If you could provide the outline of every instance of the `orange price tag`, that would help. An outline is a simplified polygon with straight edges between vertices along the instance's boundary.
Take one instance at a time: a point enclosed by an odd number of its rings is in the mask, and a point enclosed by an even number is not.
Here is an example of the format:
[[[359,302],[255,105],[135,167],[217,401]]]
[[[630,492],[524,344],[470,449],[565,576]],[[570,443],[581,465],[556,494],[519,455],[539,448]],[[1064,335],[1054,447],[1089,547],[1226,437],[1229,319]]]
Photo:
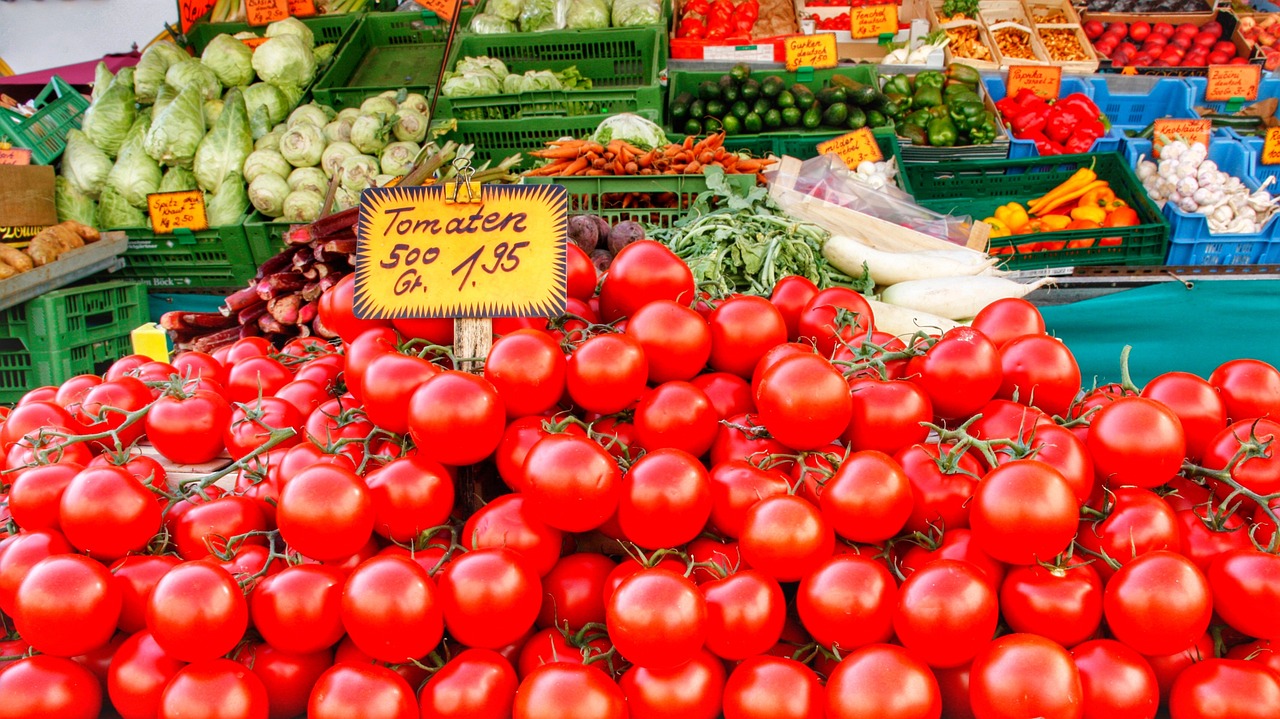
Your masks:
[[[32,150],[23,148],[5,147],[0,149],[0,165],[30,165],[32,157]]]
[[[838,61],[836,39],[834,33],[820,33],[812,35],[801,35],[788,37],[784,40],[785,62],[787,71],[793,71],[806,66],[818,69],[835,67]]]
[[[317,12],[314,0],[288,0],[288,10],[289,14],[295,17],[308,17],[315,16]]]
[[[1257,65],[1210,65],[1208,69],[1205,97],[1207,101],[1227,101],[1237,98],[1252,101],[1257,99],[1261,76],[1261,67]]]
[[[877,38],[884,33],[896,34],[899,30],[898,15],[898,9],[896,4],[879,5],[850,8],[850,31],[853,39]]]
[[[1266,133],[1264,143],[1260,158],[1260,164],[1267,165],[1273,165],[1280,164],[1280,127],[1270,127]]]
[[[200,190],[151,194],[147,196],[148,208],[153,229],[156,234],[171,234],[175,229],[180,228],[196,231],[208,229],[208,224],[203,194]]]
[[[432,11],[443,20],[448,21],[452,21],[456,16],[458,12],[461,0],[415,0],[416,3],[425,9]]]
[[[252,50],[256,50],[256,48],[266,42],[269,39],[265,37],[254,37],[250,38],[245,38],[240,41]]]
[[[1212,120],[1204,119],[1181,119],[1163,118],[1154,120],[1153,133],[1157,138],[1162,135],[1170,139],[1181,139],[1190,143],[1199,143],[1208,148],[1212,127]],[[1153,154],[1158,158],[1159,152],[1153,149]]]
[[[1024,88],[1032,91],[1044,99],[1053,100],[1059,99],[1062,71],[1061,66],[1028,66],[1018,65],[1009,67],[1007,86],[1007,97],[1013,97]]]
[[[184,33],[190,29],[194,22],[204,17],[209,14],[217,3],[217,0],[179,0],[181,28]]]
[[[865,127],[816,145],[818,151],[823,154],[836,154],[852,169],[857,167],[863,161],[877,162],[883,160],[883,154],[870,129]]]
[[[246,15],[248,24],[252,26],[259,26],[283,20],[289,16],[290,6],[289,0],[245,0]]]

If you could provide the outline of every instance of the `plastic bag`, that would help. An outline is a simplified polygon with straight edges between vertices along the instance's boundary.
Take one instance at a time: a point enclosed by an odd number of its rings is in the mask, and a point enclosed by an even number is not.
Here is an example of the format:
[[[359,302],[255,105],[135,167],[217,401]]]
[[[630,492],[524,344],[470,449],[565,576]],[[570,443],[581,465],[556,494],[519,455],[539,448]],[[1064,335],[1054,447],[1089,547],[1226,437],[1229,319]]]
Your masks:
[[[615,0],[612,10],[612,26],[617,27],[626,27],[658,25],[662,25],[662,8],[660,0]]]
[[[854,177],[854,173],[838,156],[826,154],[805,161],[792,173],[787,172],[790,162],[775,164],[763,174],[771,186],[780,185],[800,194],[809,196],[915,230],[921,233],[962,246],[968,242],[972,222],[969,216],[943,215],[918,205],[911,195],[894,186],[875,189]]]
[[[519,31],[526,33],[564,29],[566,25],[569,0],[523,0],[519,21]]]
[[[602,29],[610,27],[611,10],[606,0],[570,0],[566,18],[566,26],[571,29]]]

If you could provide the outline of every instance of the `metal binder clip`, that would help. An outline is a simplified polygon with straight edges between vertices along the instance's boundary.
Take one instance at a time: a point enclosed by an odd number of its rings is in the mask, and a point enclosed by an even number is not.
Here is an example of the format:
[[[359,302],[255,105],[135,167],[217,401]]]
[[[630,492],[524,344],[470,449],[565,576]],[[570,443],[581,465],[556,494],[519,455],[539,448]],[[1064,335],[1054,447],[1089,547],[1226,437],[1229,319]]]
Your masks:
[[[458,175],[459,180],[444,183],[444,201],[449,204],[477,204],[482,202],[481,183],[473,181],[474,169],[467,158],[459,158],[452,163]]]

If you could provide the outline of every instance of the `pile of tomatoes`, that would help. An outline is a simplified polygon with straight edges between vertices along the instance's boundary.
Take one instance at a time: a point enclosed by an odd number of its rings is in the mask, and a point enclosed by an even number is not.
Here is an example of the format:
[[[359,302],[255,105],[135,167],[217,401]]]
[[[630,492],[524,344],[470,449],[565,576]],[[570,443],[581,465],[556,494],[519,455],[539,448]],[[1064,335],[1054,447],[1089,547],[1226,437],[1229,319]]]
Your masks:
[[[210,355],[186,353],[166,363],[125,356],[104,375],[31,391],[0,425],[9,536],[0,542],[0,717],[95,717],[109,703],[121,717],[501,718],[874,719],[1148,717],[1273,717],[1280,698],[1280,571],[1273,505],[1279,492],[1280,372],[1261,361],[1228,361],[1208,379],[1169,372],[1140,389],[1127,384],[1085,389],[1070,349],[1046,334],[1039,312],[1021,299],[993,303],[969,327],[899,339],[876,331],[871,307],[858,293],[785,277],[770,298],[700,294],[687,267],[660,243],[640,240],[620,252],[600,286],[587,255],[570,246],[567,315],[553,320],[498,320],[484,360],[450,355],[451,320],[366,321],[353,317],[349,278],[322,297],[321,321],[343,341],[296,340],[279,349],[248,338]],[[205,464],[226,451],[235,462],[213,474],[166,477],[165,467]],[[169,465],[137,448],[144,439]]]

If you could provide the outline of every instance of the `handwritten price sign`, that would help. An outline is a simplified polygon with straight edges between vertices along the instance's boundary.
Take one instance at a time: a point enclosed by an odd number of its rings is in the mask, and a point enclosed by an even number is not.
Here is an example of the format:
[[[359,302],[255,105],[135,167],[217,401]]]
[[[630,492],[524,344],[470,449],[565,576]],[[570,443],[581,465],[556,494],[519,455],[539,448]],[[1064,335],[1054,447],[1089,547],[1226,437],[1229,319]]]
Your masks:
[[[1013,97],[1022,89],[1028,89],[1045,99],[1053,100],[1059,98],[1062,70],[1061,66],[1011,66],[1008,75],[1007,96]]]
[[[247,21],[250,26],[259,26],[283,20],[289,16],[290,4],[289,0],[245,0],[245,6]]]
[[[785,62],[787,71],[794,71],[801,67],[811,67],[815,69],[821,69],[835,67],[838,61],[836,39],[834,33],[821,33],[813,35],[804,35],[788,37],[784,40]]]
[[[171,234],[175,229],[182,228],[195,231],[209,229],[203,195],[199,190],[179,192],[150,194],[147,196],[148,208],[153,229],[156,234]]]
[[[415,0],[416,3],[425,9],[432,11],[443,20],[450,21],[454,19],[458,12],[460,4],[460,0]]]
[[[317,12],[314,0],[288,0],[288,10],[289,14],[295,17],[308,17],[315,16]]]
[[[897,5],[877,5],[851,8],[850,17],[850,28],[852,39],[876,38],[885,33],[896,34],[899,29]]]
[[[358,222],[354,299],[355,315],[363,319],[537,317],[556,316],[564,311],[567,294],[567,235],[568,195],[563,185],[484,185],[478,203],[448,203],[443,186],[375,188],[362,193]]]
[[[1267,129],[1265,137],[1264,144],[1260,158],[1260,163],[1264,165],[1273,165],[1280,164],[1280,127],[1272,127]]]
[[[1185,120],[1166,118],[1154,120],[1153,134],[1158,138],[1161,134],[1171,139],[1184,139],[1188,144],[1199,143],[1208,148],[1210,136],[1212,130],[1211,121],[1207,119],[1197,120]],[[1159,156],[1159,151],[1153,151],[1154,155]]]
[[[0,147],[0,165],[31,165],[32,150],[23,148],[5,147]]]
[[[1209,101],[1228,101],[1238,98],[1249,101],[1257,100],[1261,76],[1261,67],[1257,65],[1210,65],[1208,69],[1205,98]]]
[[[877,162],[883,160],[883,154],[870,129],[862,128],[817,145],[817,150],[823,154],[831,153],[840,156],[850,168],[855,168],[863,161]]]
[[[209,14],[217,3],[217,0],[180,0],[179,6],[180,10],[180,14],[181,28],[184,33],[190,29],[194,22],[204,17]]]

